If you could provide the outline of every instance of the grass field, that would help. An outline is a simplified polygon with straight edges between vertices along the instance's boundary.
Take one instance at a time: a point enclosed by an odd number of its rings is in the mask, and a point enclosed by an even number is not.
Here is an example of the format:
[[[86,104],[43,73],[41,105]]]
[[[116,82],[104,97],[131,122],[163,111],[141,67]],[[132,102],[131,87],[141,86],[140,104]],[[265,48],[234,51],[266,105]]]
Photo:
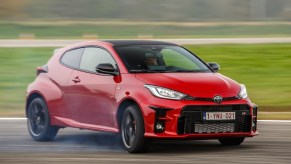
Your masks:
[[[221,73],[241,83],[244,83],[247,87],[250,98],[261,106],[281,106],[282,111],[284,106],[291,106],[291,63],[291,44],[271,44],[259,45],[255,44],[253,45],[217,45],[185,46],[206,61],[214,61],[219,63],[221,67]],[[291,110],[291,108],[284,108],[284,110]]]
[[[158,38],[188,38],[231,37],[291,37],[291,23],[263,23],[259,24],[245,23],[238,24],[234,23],[199,23],[195,24],[179,22],[181,23],[145,22],[72,22],[63,22],[0,22],[0,39],[14,39],[19,38],[20,34],[26,35],[31,34],[38,39],[44,39],[59,38],[66,39],[81,38],[85,35],[97,36],[97,37],[102,39],[115,38],[136,38],[140,36]]]
[[[277,111],[285,112],[285,114],[273,116],[266,114],[262,114],[262,118],[267,119],[275,118],[282,119],[291,119],[291,114],[287,114],[291,111],[291,53],[291,46],[288,44],[259,44],[257,45],[187,45],[185,46],[195,53],[207,62],[214,61],[219,63],[221,67],[220,73],[232,78],[246,85],[249,95],[253,102],[257,103],[260,107],[260,111],[264,111],[268,112]],[[0,116],[23,116],[25,93],[25,89],[28,83],[32,82],[35,77],[35,67],[45,64],[51,55],[54,48],[0,48],[0,111]]]

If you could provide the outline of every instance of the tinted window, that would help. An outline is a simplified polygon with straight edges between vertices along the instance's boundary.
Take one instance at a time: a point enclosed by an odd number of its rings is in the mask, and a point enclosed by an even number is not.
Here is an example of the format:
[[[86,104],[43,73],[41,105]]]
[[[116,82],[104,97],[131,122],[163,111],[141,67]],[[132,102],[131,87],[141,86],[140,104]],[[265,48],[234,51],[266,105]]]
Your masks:
[[[62,56],[61,61],[64,64],[71,67],[75,68],[79,68],[79,66],[83,50],[85,49],[83,48],[79,48],[81,49],[76,49],[68,51]]]
[[[118,53],[130,72],[189,72],[211,72],[211,70],[199,59],[197,57],[186,50],[178,46],[158,45],[133,45],[131,46],[124,46],[116,47]]]
[[[180,55],[179,53],[171,49],[163,49],[161,52],[161,53],[163,56],[164,61],[167,66],[175,66],[184,69],[194,70],[199,69],[199,66],[195,63],[194,63],[185,56]]]
[[[113,65],[116,69],[116,64],[114,60],[110,54],[105,50],[100,48],[92,47],[88,47],[90,48],[85,48],[85,50],[84,50],[80,65],[80,69],[92,72],[96,72],[96,66],[101,63],[109,63]]]

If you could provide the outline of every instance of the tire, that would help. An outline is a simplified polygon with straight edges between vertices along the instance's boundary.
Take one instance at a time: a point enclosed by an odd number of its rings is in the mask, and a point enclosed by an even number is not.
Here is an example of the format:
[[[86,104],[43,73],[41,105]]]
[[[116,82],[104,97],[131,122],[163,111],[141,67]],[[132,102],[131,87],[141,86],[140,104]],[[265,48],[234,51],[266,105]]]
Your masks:
[[[121,141],[124,148],[124,149],[130,153],[140,153],[145,151],[149,145],[150,143],[150,139],[144,137],[145,130],[144,129],[144,124],[143,117],[141,113],[139,108],[135,105],[134,105],[127,107],[124,112],[121,123]]]
[[[222,138],[218,139],[221,144],[224,145],[239,145],[244,141],[245,137],[239,137],[235,138]]]
[[[27,114],[27,122],[28,130],[32,138],[37,141],[50,141],[54,139],[59,129],[58,127],[52,126],[50,124],[50,119],[48,110],[47,106],[45,102],[42,98],[36,98],[31,101],[31,102],[28,107]]]

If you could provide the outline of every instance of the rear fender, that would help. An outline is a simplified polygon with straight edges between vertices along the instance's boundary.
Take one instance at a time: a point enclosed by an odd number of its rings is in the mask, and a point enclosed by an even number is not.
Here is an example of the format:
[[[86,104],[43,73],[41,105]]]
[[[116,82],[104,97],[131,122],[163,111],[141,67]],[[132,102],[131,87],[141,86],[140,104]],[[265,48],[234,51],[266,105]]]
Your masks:
[[[58,85],[54,82],[48,77],[44,74],[39,74],[35,81],[28,86],[27,91],[26,107],[28,107],[29,104],[31,99],[31,96],[35,96],[37,94],[41,96],[45,101],[48,107],[49,113],[50,113],[50,117],[53,118],[53,116],[58,114],[59,112],[60,107],[62,106],[64,107],[63,93]]]

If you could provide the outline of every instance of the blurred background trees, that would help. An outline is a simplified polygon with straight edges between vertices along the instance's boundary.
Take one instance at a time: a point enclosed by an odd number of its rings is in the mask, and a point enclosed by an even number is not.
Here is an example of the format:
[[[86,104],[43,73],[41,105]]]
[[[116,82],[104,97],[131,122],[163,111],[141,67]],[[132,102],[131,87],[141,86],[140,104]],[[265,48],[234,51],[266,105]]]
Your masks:
[[[0,20],[6,19],[4,20],[11,19],[23,19],[25,16],[27,12],[25,10],[27,6],[25,5],[28,5],[30,0],[0,0]]]
[[[105,19],[116,20],[116,19],[129,20],[158,21],[270,21],[280,21],[291,20],[291,0],[0,0],[0,16],[1,20],[44,20],[57,20],[78,20],[82,19],[89,20],[101,20]]]

